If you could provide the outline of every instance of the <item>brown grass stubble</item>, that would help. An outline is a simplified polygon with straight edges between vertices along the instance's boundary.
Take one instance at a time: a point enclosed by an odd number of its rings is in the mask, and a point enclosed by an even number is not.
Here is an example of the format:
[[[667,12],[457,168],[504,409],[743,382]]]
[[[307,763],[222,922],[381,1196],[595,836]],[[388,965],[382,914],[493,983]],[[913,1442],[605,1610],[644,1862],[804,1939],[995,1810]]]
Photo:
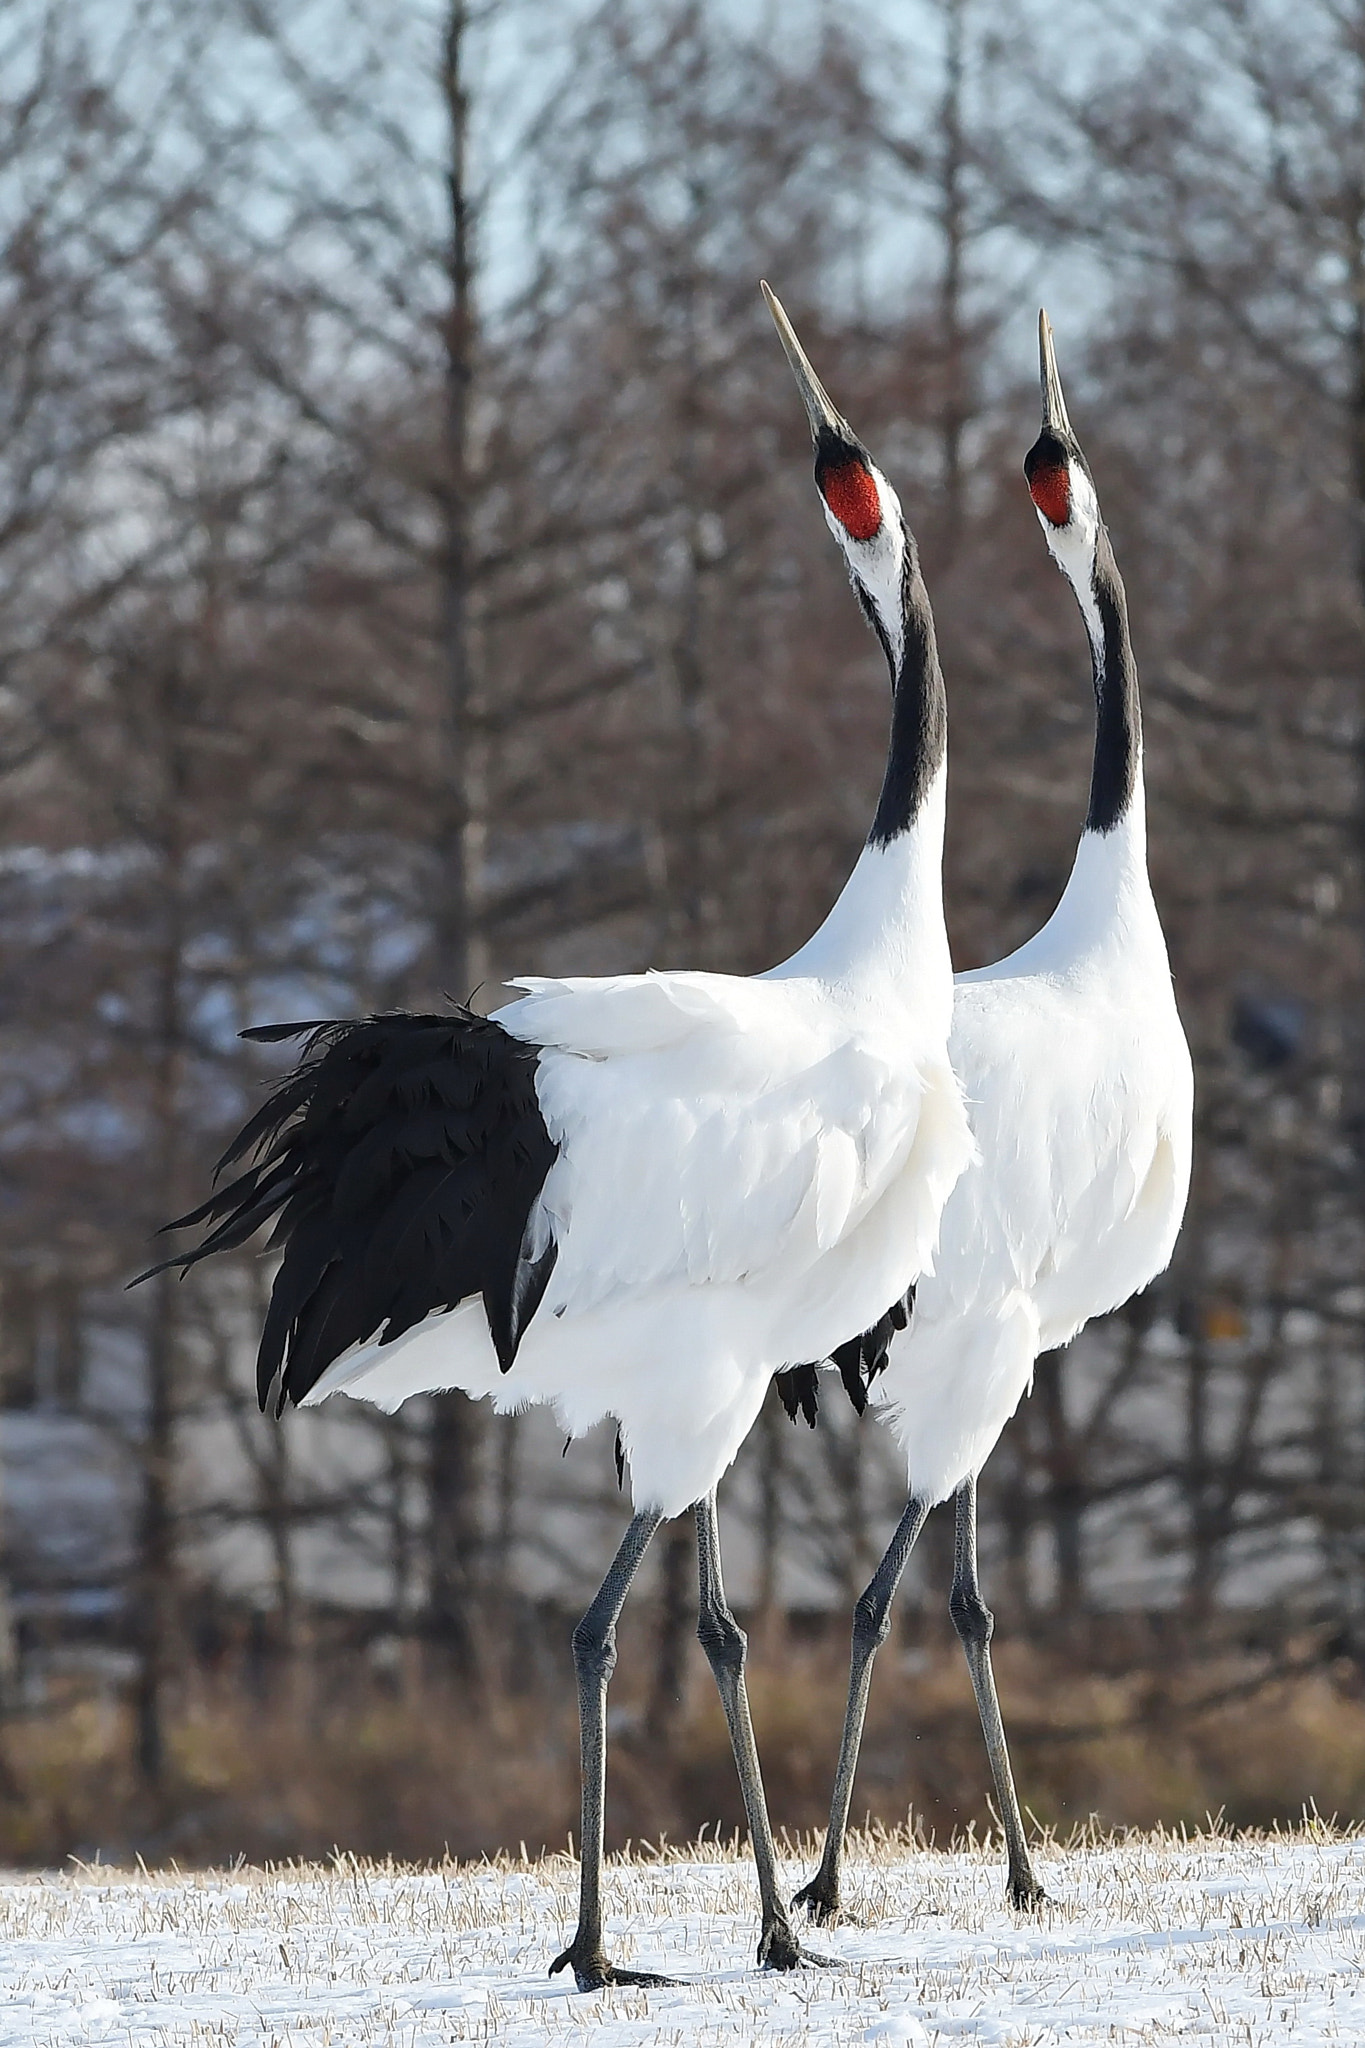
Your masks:
[[[129,1731],[124,1706],[70,1690],[0,1728],[0,1862],[51,1866],[71,1855],[194,1865],[326,1856],[334,1849],[413,1860],[563,1846],[577,1822],[577,1729],[566,1642],[562,1683],[468,1695],[409,1676],[406,1684],[300,1669],[261,1700],[227,1670],[187,1680],[174,1720],[169,1779],[155,1797],[138,1786],[129,1764]],[[1365,1695],[1352,1668],[1292,1655],[1290,1675],[1266,1678],[1266,1659],[1230,1653],[1173,1673],[1158,1661],[1106,1676],[1015,1641],[1001,1644],[996,1664],[1022,1799],[1039,1822],[1064,1832],[1094,1816],[1106,1827],[1197,1824],[1220,1809],[1233,1826],[1297,1820],[1307,1804],[1344,1822],[1365,1819]],[[991,1826],[985,1757],[965,1671],[954,1644],[907,1652],[891,1642],[879,1661],[855,1798],[854,1817],[899,1827],[911,1812],[922,1833],[940,1842]],[[608,1842],[679,1842],[743,1824],[723,1720],[699,1656],[667,1754],[641,1732],[649,1620],[622,1629],[621,1660],[612,1694]],[[843,1709],[844,1645],[833,1636],[752,1660],[751,1690],[774,1825],[795,1835],[821,1826]]]

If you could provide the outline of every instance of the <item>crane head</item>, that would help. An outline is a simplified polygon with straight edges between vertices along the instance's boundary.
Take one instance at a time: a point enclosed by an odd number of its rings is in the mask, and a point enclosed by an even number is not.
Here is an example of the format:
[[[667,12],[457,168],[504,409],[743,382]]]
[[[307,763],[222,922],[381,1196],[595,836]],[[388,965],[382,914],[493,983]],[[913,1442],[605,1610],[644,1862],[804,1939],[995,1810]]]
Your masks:
[[[895,492],[842,415],[836,410],[815,373],[778,298],[764,282],[761,287],[784,348],[806,410],[815,450],[815,478],[830,529],[843,551],[857,592],[893,661],[904,631],[902,585],[907,553],[913,563],[914,545]]]
[[[1024,468],[1029,490],[1049,546],[1064,568],[1079,567],[1081,558],[1092,556],[1100,525],[1098,504],[1089,468],[1071,426],[1057,366],[1051,324],[1045,311],[1039,311],[1040,380],[1042,401],[1042,431],[1025,459]]]

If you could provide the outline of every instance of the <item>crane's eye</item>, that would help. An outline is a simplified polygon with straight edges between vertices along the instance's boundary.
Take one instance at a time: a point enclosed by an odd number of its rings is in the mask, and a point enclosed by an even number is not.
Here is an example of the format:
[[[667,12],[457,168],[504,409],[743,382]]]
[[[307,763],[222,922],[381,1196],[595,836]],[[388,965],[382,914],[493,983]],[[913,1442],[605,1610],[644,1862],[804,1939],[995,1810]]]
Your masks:
[[[828,508],[852,539],[862,542],[873,540],[882,525],[881,501],[875,480],[861,461],[850,458],[842,462],[821,467],[817,474],[817,482]]]
[[[1071,491],[1069,471],[1065,463],[1042,463],[1033,468],[1028,478],[1030,494],[1036,507],[1054,527],[1061,528],[1068,524],[1071,514]]]

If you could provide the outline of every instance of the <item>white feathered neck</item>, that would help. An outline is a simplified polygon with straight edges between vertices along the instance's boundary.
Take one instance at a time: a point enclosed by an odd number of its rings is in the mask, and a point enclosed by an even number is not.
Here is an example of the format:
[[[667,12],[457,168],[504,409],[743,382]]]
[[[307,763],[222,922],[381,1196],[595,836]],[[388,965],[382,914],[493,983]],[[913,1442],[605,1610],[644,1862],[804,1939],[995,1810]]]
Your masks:
[[[894,691],[890,740],[879,803],[867,842],[839,898],[818,930],[771,978],[810,975],[854,993],[883,996],[890,988],[917,996],[949,1015],[951,966],[943,911],[942,866],[946,804],[946,696],[928,595],[919,568],[917,550],[894,489],[860,449],[881,503],[882,523],[872,540],[858,541],[827,511],[827,520],[844,553],[855,592],[885,651]]]
[[[1169,971],[1166,948],[1149,878],[1139,688],[1128,623],[1126,595],[1088,474],[1077,465],[1071,469],[1071,519],[1061,531],[1040,512],[1039,517],[1049,548],[1070,583],[1082,614],[1091,648],[1096,724],[1088,814],[1066,889],[1048,924],[1010,958],[965,979],[986,979],[1026,972],[1076,972],[1094,962],[1110,981],[1124,974],[1138,981]]]
[[[807,943],[766,978],[781,978],[807,975],[876,997],[890,985],[939,999],[946,1017],[951,1011],[951,967],[943,908],[942,871],[947,778],[945,761],[933,777],[910,825],[885,842],[868,841],[833,908]]]
[[[1095,967],[1109,984],[1130,972],[1138,978],[1168,971],[1166,948],[1148,872],[1144,790],[1139,765],[1134,791],[1119,821],[1105,832],[1088,829],[1081,836],[1067,885],[1051,918],[1032,938],[1006,959],[959,977],[963,981],[1006,979],[1024,973],[1077,974]]]

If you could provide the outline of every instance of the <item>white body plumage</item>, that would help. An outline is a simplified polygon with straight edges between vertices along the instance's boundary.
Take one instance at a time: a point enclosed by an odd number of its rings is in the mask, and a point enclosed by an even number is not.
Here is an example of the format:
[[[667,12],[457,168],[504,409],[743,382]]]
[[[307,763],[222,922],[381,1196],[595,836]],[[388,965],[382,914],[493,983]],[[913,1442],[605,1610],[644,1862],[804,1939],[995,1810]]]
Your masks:
[[[571,1436],[610,1416],[619,1424],[636,1507],[676,1514],[711,1492],[750,1430],[774,1372],[822,1356],[876,1323],[931,1267],[943,1205],[973,1152],[960,1089],[947,1056],[953,989],[940,886],[946,781],[942,685],[928,604],[897,496],[823,395],[782,316],[778,320],[810,414],[825,512],[886,652],[894,684],[892,747],[874,832],[825,924],[790,961],[755,979],[682,972],[575,981],[521,981],[528,994],[495,1018],[509,1034],[541,1048],[535,1086],[546,1129],[560,1148],[528,1224],[533,1252],[555,1243],[555,1267],[506,1376],[500,1370],[479,1298],[433,1314],[387,1344],[371,1340],[338,1356],[305,1397],[311,1403],[340,1390],[391,1410],[415,1393],[456,1387],[509,1410],[547,1402]]]
[[[935,880],[943,826],[942,775],[914,825],[887,846],[867,848],[823,930],[786,965],[756,979],[685,973],[523,983],[530,993],[497,1016],[511,1034],[544,1046],[536,1086],[548,1130],[562,1148],[541,1195],[540,1218],[559,1243],[554,1273],[509,1374],[501,1374],[478,1298],[430,1318],[389,1345],[371,1343],[340,1357],[306,1398],[311,1403],[339,1390],[392,1410],[414,1393],[455,1386],[507,1410],[549,1402],[571,1436],[610,1416],[620,1425],[635,1503],[675,1515],[713,1488],[749,1432],[773,1372],[831,1349],[883,1313],[931,1264],[943,1205],[972,1153],[967,1118],[946,1051],[952,1000],[948,952]]]
[[[582,1882],[577,1932],[551,1971],[571,1967],[580,1990],[649,1979],[606,1958],[601,1909],[607,1694],[620,1609],[659,1519],[696,1505],[700,1637],[717,1678],[751,1828],[761,1903],[760,1964],[789,1970],[805,1959],[783,1906],[743,1675],[745,1638],[725,1600],[713,1490],[749,1431],[773,1373],[850,1344],[861,1355],[930,1267],[942,1208],[973,1151],[966,1113],[947,1055],[953,996],[941,890],[947,714],[928,598],[896,496],[825,395],[777,301],[767,294],[813,430],[816,485],[892,674],[891,738],[878,809],[854,873],[815,937],[784,965],[754,980],[690,972],[521,983],[525,997],[492,1020],[462,1010],[259,1027],[253,1035],[271,1043],[304,1038],[304,1054],[225,1151],[214,1192],[176,1226],[206,1228],[179,1266],[243,1245],[268,1222],[281,1256],[257,1352],[257,1386],[263,1409],[345,1392],[392,1410],[413,1394],[458,1388],[507,1408],[550,1403],[571,1435],[613,1417],[630,1467],[636,1514],[573,1640],[582,1752]]]
[[[1087,819],[1068,885],[1048,925],[1005,961],[957,978],[950,1053],[966,1093],[979,1154],[946,1204],[937,1269],[919,1287],[910,1326],[891,1342],[885,1370],[868,1391],[905,1451],[910,1499],[854,1616],[848,1703],[821,1866],[794,1900],[822,1920],[839,1911],[842,1855],[874,1656],[888,1629],[891,1599],[931,1507],[955,1495],[954,1573],[949,1608],[968,1660],[1009,1855],[1009,1898],[1018,1909],[1035,1909],[1046,1896],[1033,1868],[1008,1754],[989,1650],[994,1621],[977,1581],[976,1478],[1030,1380],[1039,1350],[1066,1342],[1092,1316],[1117,1306],[1167,1264],[1190,1182],[1192,1070],[1174,1002],[1166,949],[1147,874],[1138,687],[1122,586],[1084,457],[1070,428],[1045,312],[1038,321],[1044,422],[1023,466],[1050,550],[1074,587],[1091,645],[1097,724]]]
[[[889,1366],[870,1394],[904,1450],[911,1494],[939,1501],[980,1470],[1029,1384],[1037,1353],[1070,1340],[1088,1320],[1120,1305],[1167,1266],[1183,1214],[1190,1174],[1193,1081],[1189,1053],[1177,1013],[1163,936],[1147,875],[1141,788],[1125,819],[1110,832],[1084,834],[1065,894],[1049,923],[1012,956],[957,980],[950,1056],[965,1093],[979,1154],[945,1205],[935,1269],[920,1285],[910,1326],[892,1343]]]
[[[1170,1261],[1187,1197],[1191,1164],[1193,1085],[1190,1057],[1176,1008],[1166,947],[1148,876],[1139,699],[1123,587],[1101,519],[1094,485],[1067,417],[1046,317],[1040,318],[1044,428],[1026,463],[1030,489],[1049,549],[1077,596],[1091,649],[1097,718],[1090,810],[1066,890],[1049,923],[1012,956],[956,980],[951,1057],[967,1096],[979,1156],[944,1209],[940,1256],[871,1396],[905,1450],[911,1495],[936,1503],[978,1473],[1027,1387],[1038,1351],[1068,1342],[1090,1318],[1117,1307],[1151,1281]]]

